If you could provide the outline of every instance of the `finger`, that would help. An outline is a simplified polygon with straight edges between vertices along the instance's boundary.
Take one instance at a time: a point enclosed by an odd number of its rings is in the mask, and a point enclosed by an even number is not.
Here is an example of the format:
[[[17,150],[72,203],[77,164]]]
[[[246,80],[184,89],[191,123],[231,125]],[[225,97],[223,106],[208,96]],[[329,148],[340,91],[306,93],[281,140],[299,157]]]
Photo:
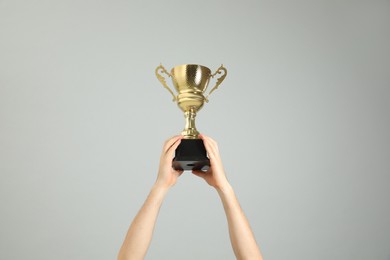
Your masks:
[[[206,150],[210,157],[211,154],[214,154],[213,148],[212,148],[210,143],[208,137],[204,135],[199,135],[201,139],[202,139],[205,146]]]
[[[218,150],[218,144],[217,143],[213,138],[206,136],[208,140],[215,150]]]
[[[218,153],[218,151],[215,147],[210,140],[210,138],[206,136],[202,135],[200,135],[201,139],[205,142],[204,143],[206,150],[210,157],[214,158]]]
[[[174,170],[177,172],[179,178],[182,174],[183,174],[184,170]]]
[[[198,170],[193,170],[192,173],[197,176],[203,178],[205,178],[206,174],[205,172]]]
[[[219,147],[218,146],[218,145],[216,141],[210,137],[202,134],[203,135],[199,135],[202,139],[207,141],[214,149]]]
[[[180,135],[175,135],[177,136],[173,136],[165,141],[163,145],[163,152],[166,152],[169,148],[176,140],[179,136]]]
[[[166,141],[163,148],[163,152],[166,153],[177,140],[182,138],[182,136],[180,135],[176,135],[178,136],[174,136]]]
[[[167,157],[171,159],[173,156],[173,154],[179,145],[180,145],[182,137],[180,135],[180,137],[176,139],[174,143],[169,147],[165,154],[166,154]]]

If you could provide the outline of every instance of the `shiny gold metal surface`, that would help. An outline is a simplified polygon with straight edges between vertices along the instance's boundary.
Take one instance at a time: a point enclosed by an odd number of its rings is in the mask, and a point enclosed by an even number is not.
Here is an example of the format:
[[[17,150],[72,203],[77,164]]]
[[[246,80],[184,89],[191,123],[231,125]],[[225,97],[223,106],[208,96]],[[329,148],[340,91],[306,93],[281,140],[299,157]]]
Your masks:
[[[186,64],[184,65],[175,66],[170,73],[161,65],[156,68],[155,72],[158,79],[166,89],[170,92],[173,97],[173,101],[177,102],[178,106],[184,113],[186,124],[182,134],[185,139],[197,139],[199,134],[195,125],[195,121],[196,113],[203,107],[204,102],[208,102],[208,98],[212,92],[216,90],[225,78],[227,74],[226,68],[221,65],[213,75],[210,69],[204,66],[195,64]],[[218,73],[223,75],[216,79],[216,84],[205,97],[204,93],[206,92],[210,79],[215,77]],[[168,85],[163,74],[164,74],[171,78],[175,89],[178,94],[176,96],[175,94]]]

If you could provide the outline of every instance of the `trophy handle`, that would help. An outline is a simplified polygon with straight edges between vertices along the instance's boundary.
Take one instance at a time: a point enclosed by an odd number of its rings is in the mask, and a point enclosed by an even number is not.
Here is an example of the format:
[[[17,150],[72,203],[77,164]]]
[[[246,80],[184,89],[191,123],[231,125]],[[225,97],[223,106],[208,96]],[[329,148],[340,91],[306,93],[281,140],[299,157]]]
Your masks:
[[[222,65],[221,65],[214,74],[211,74],[210,77],[213,78],[218,74],[222,74],[220,73],[224,72],[224,74],[218,78],[216,84],[210,91],[206,97],[206,102],[208,102],[208,99],[212,92],[216,90],[225,78],[227,76],[227,72],[226,68]]]
[[[164,73],[170,77],[172,77],[172,76],[161,64],[156,68],[155,73],[158,79],[167,90],[172,94],[173,98],[172,102],[177,100],[177,98],[172,90],[171,90],[166,82],[165,78],[159,73]]]

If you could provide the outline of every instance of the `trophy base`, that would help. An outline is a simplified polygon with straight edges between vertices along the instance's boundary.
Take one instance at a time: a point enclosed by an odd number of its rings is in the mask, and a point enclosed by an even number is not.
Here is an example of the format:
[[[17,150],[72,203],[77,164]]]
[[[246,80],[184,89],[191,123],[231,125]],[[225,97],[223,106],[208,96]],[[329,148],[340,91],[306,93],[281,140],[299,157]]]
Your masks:
[[[208,157],[207,158],[207,153],[202,139],[182,139],[180,144],[176,150],[172,165],[175,170],[200,170],[205,171],[209,169],[210,165],[210,161]]]

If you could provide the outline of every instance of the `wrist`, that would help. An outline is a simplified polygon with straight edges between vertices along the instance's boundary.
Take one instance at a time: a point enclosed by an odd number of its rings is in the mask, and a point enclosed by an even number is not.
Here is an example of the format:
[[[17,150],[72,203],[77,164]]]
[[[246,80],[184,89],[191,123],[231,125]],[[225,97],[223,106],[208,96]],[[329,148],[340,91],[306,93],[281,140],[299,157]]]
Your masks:
[[[171,187],[172,186],[166,183],[161,182],[157,180],[154,184],[152,188],[152,190],[155,190],[168,191]]]
[[[227,181],[222,184],[220,184],[214,187],[217,191],[217,192],[221,194],[221,193],[225,193],[233,190],[233,189],[229,182]]]

